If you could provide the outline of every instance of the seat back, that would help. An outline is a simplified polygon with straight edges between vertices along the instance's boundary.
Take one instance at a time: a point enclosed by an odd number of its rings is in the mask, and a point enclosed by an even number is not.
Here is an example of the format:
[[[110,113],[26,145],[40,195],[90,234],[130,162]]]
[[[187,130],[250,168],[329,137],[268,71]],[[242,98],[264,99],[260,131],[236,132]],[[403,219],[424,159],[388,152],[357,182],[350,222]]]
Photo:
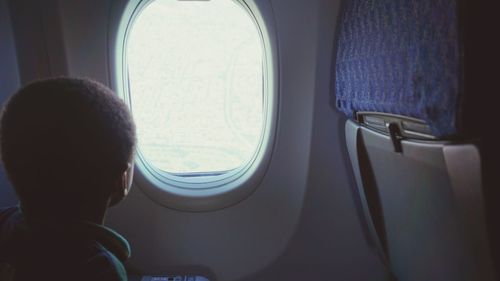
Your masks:
[[[337,108],[349,117],[346,126],[346,142],[357,185],[360,207],[367,219],[366,224],[374,249],[388,267],[394,279],[403,281],[414,280],[496,280],[485,218],[484,193],[481,170],[480,136],[473,134],[474,130],[464,126],[471,123],[463,119],[464,104],[461,20],[461,2],[454,0],[380,0],[345,0],[340,14],[335,71],[335,99]]]

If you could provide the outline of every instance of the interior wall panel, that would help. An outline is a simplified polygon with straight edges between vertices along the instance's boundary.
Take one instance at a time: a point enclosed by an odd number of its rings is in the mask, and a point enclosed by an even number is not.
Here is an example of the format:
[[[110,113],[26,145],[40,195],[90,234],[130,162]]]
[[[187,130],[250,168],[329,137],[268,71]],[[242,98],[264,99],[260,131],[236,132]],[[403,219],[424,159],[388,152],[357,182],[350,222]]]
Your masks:
[[[6,0],[0,0],[0,103],[3,103],[10,95],[16,91],[20,84],[18,70],[15,45],[12,31],[11,20]],[[14,204],[17,202],[15,194],[11,188],[4,171],[3,165],[0,164],[0,208]]]
[[[336,16],[340,0],[255,0],[257,7],[265,7],[267,16],[272,16],[275,24],[279,63],[279,117],[274,150],[268,172],[254,193],[236,205],[216,211],[195,213],[178,211],[159,205],[149,198],[136,185],[125,202],[110,211],[107,223],[124,235],[132,243],[132,260],[127,265],[130,270],[150,274],[167,273],[169,269],[189,265],[208,267],[220,281],[281,280],[386,280],[383,268],[366,244],[351,194],[352,176],[346,157],[343,129],[345,120],[328,106],[331,87],[331,65]],[[40,20],[46,26],[33,29],[32,33],[42,32],[26,37],[28,28],[22,17],[16,18],[16,43],[22,45],[17,49],[23,53],[21,64],[21,78],[12,76],[10,86],[12,90],[18,87],[19,82],[49,75],[65,74],[90,77],[111,85],[113,66],[108,64],[113,61],[112,28],[118,19],[113,12],[113,7],[125,7],[127,0],[51,0],[45,7]],[[11,63],[2,64],[2,78],[6,76],[3,66],[17,67],[14,43],[12,39],[8,44],[0,40],[1,51],[12,54]],[[0,174],[1,193],[0,202],[6,198],[3,179]],[[0,14],[0,32],[5,32],[5,17]],[[35,12],[19,7],[16,11],[28,14]],[[5,11],[5,0],[1,0],[0,13]],[[21,2],[31,1],[37,5],[35,0],[17,0]],[[2,98],[6,92],[0,92]]]

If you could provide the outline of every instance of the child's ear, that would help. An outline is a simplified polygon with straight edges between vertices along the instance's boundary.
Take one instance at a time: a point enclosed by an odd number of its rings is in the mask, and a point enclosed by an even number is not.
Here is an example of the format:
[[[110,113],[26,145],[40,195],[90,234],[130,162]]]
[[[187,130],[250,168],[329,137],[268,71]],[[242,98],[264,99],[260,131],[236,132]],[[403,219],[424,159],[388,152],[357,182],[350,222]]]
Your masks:
[[[128,164],[127,162],[127,169],[123,172],[122,177],[122,187],[124,191],[124,196],[128,195],[128,191],[129,192],[132,185],[133,176],[134,172],[134,164],[129,162]]]
[[[120,178],[115,181],[115,185],[111,188],[113,189],[110,197],[109,204],[108,206],[112,206],[115,205],[120,202],[123,198],[127,196],[130,190],[132,184],[132,180],[134,171],[134,165],[131,163],[127,163],[127,168],[121,173]]]

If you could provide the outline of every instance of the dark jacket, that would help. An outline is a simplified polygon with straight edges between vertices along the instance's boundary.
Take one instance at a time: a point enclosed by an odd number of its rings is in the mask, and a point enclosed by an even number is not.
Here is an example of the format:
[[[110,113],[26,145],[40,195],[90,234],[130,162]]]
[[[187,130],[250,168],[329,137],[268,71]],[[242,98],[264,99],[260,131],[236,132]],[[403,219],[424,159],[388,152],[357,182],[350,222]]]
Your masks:
[[[127,280],[126,272],[122,263],[128,258],[130,251],[129,243],[121,236],[107,227],[89,222],[83,221],[62,224],[48,221],[38,221],[27,224],[19,207],[0,209],[0,279],[10,278],[15,281],[36,280],[65,280],[122,281]]]

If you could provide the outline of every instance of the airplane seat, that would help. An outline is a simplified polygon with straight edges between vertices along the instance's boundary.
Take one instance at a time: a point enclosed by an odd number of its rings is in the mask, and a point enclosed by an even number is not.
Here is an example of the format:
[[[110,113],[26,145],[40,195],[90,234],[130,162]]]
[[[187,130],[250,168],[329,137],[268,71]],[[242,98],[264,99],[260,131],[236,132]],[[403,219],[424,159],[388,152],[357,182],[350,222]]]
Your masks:
[[[390,279],[402,281],[417,280],[496,280],[489,233],[486,218],[482,164],[485,151],[481,146],[482,136],[477,128],[472,107],[478,102],[468,102],[475,97],[464,91],[464,79],[463,0],[386,0],[382,1],[360,0],[345,0],[342,4],[337,27],[338,35],[334,55],[334,106],[348,117],[345,127],[346,143],[357,185],[358,206],[366,218],[363,224],[368,234],[369,244],[387,267]]]

